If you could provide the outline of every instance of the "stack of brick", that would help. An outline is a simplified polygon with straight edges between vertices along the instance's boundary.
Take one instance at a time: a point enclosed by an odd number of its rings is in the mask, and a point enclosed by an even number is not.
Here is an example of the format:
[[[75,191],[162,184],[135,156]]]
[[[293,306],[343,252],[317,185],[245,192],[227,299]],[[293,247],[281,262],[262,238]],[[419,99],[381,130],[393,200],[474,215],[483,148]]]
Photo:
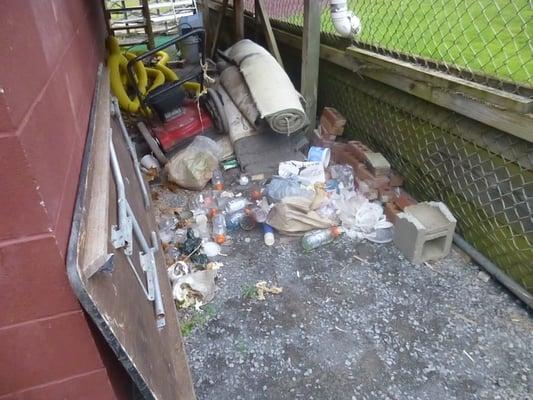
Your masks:
[[[339,111],[332,107],[324,107],[320,120],[319,128],[315,130],[312,140],[312,145],[320,147],[332,148],[335,142],[337,137],[342,136],[346,123],[346,119]]]
[[[358,141],[351,141],[347,143],[335,143],[332,149],[332,157],[334,162],[338,163],[351,165],[354,171],[356,181],[363,192],[367,193],[367,197],[373,200],[378,199],[385,203],[391,201],[394,195],[394,189],[403,185],[403,177],[396,172],[392,170],[390,164],[382,154],[373,151],[364,144]]]

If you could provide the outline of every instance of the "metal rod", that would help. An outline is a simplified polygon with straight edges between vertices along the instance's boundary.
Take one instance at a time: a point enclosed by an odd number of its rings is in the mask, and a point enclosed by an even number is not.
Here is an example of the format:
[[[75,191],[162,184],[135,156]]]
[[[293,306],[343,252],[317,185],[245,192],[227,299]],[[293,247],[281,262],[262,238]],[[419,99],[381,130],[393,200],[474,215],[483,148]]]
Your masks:
[[[112,139],[112,135],[110,135],[110,159],[114,178],[117,190],[118,225],[118,229],[113,228],[115,233],[119,237],[114,239],[119,243],[112,243],[116,248],[121,247],[125,247],[125,254],[132,255],[131,230],[131,225],[127,213],[127,204],[125,187],[118,160]]]
[[[148,300],[153,301],[154,299],[149,293],[146,288],[133,263],[130,256],[126,255],[125,256],[129,264],[140,285]]]
[[[164,309],[157,271],[154,263],[154,269],[150,272],[153,274],[154,286],[154,304],[156,315],[157,322],[158,326],[164,325],[165,312]],[[153,251],[148,244],[144,236],[141,228],[133,211],[128,203],[126,202],[129,216],[132,218],[133,229],[135,236],[139,242],[141,248],[145,254],[149,254]]]
[[[533,295],[506,274],[486,257],[477,250],[458,234],[454,234],[453,240],[456,245],[464,251],[475,261],[489,273],[526,304],[531,308],[533,308]]]
[[[150,199],[146,185],[140,169],[139,162],[135,148],[135,146],[130,137],[121,114],[119,106],[118,101],[115,96],[112,99],[112,113],[117,119],[124,139],[126,143],[132,159],[134,165],[135,173],[140,184],[144,203],[146,209],[150,208]]]

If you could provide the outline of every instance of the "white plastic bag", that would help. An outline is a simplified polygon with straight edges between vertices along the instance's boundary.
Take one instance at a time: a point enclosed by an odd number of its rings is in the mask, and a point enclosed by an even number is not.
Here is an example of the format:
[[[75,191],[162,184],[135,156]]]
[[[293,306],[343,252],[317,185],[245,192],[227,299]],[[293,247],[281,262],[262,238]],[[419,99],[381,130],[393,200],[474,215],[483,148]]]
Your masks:
[[[316,183],[325,183],[325,171],[322,162],[318,161],[309,161],[305,162],[299,161],[286,161],[279,164],[278,174],[282,177],[287,178],[295,177],[302,185],[309,186],[313,185]]]
[[[216,142],[204,136],[197,136],[191,144],[185,149],[173,156],[169,162],[165,166],[169,180],[185,188],[195,190],[201,190],[207,183],[211,179],[213,172],[217,167],[220,159],[220,149]]]

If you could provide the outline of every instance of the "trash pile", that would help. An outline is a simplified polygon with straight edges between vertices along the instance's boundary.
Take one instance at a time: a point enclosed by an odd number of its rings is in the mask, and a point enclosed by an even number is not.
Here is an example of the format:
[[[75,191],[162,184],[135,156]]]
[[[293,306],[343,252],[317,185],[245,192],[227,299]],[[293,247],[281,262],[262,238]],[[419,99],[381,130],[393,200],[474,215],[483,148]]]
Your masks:
[[[402,189],[403,179],[391,166],[382,154],[371,150],[361,142],[335,142],[331,148],[310,146],[305,161],[290,160],[279,163],[277,174],[267,179],[250,176],[230,167],[230,173],[225,172],[217,143],[205,136],[197,136],[190,145],[170,159],[161,178],[195,192],[186,207],[174,210],[174,215],[160,223],[160,234],[169,264],[168,274],[173,286],[173,295],[178,307],[200,306],[213,299],[217,274],[222,264],[214,260],[223,255],[225,246],[230,243],[232,234],[239,230],[247,231],[262,230],[264,246],[275,246],[277,235],[300,236],[302,251],[311,251],[334,241],[342,235],[351,240],[366,240],[381,244],[395,241],[407,257],[416,263],[444,256],[448,252],[455,225],[453,217],[442,203],[418,203]],[[344,120],[337,110],[328,107],[324,112]],[[405,232],[396,233],[394,224],[401,219]],[[332,125],[335,132],[342,134],[345,125]],[[155,167],[147,168],[147,173],[153,174]],[[277,288],[274,293],[280,293],[282,288]],[[442,235],[443,243],[437,243]],[[428,250],[423,246],[428,241]]]

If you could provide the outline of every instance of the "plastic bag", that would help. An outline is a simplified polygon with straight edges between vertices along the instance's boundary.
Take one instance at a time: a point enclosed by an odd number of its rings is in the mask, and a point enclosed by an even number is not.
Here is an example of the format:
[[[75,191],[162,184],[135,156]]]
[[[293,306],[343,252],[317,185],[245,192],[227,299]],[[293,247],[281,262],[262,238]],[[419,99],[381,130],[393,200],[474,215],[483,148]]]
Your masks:
[[[301,183],[307,186],[325,182],[325,173],[323,164],[319,161],[286,161],[279,164],[278,172],[281,177],[288,178],[293,177]]]
[[[299,182],[294,179],[287,179],[280,177],[275,176],[267,186],[266,184],[266,195],[270,202],[278,203],[283,199],[287,197],[302,197],[310,199],[314,198],[314,192],[310,190],[303,189],[299,183]]]
[[[295,197],[286,197],[281,203],[275,204],[268,214],[267,220],[267,224],[279,231],[280,233],[290,235],[299,235],[311,230],[328,228],[334,225],[334,222],[319,215],[317,212],[310,209],[311,200],[307,198]]]
[[[220,149],[216,142],[204,136],[197,136],[191,144],[185,149],[173,156],[165,167],[168,175],[168,179],[182,187],[194,190],[201,190],[207,183],[211,179],[213,172],[217,167],[220,159]]]
[[[331,177],[339,182],[339,189],[345,189],[350,191],[354,189],[354,177],[353,170],[352,166],[348,165],[338,164],[339,165],[334,165],[330,167],[330,171]]]

